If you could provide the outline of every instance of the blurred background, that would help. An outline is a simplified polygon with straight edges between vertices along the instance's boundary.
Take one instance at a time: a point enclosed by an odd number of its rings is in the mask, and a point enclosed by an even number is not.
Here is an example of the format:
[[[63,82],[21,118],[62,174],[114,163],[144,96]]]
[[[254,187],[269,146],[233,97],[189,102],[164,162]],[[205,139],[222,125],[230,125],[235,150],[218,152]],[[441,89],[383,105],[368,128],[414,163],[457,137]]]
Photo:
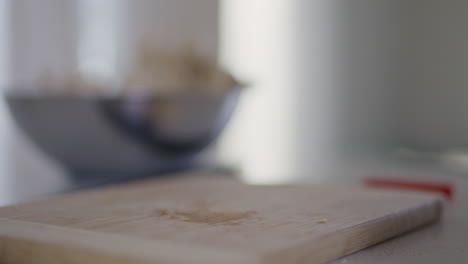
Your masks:
[[[0,83],[5,95],[0,102],[0,202],[4,204],[70,189],[73,184],[94,185],[100,181],[81,182],[76,179],[106,176],[106,182],[117,172],[104,167],[114,164],[126,178],[197,168],[234,173],[251,183],[275,183],[304,179],[321,181],[336,177],[345,180],[347,175],[360,175],[393,173],[395,164],[430,166],[432,174],[442,175],[445,170],[464,175],[468,173],[468,158],[464,149],[468,146],[468,51],[468,30],[468,1],[405,0],[288,0],[126,0],[0,0]],[[184,134],[195,127],[201,131],[205,123],[217,131],[196,144],[180,137],[170,138],[171,155],[158,149],[167,142],[141,132],[114,136],[115,129],[125,130],[122,125],[101,127],[100,97],[135,101],[134,95],[122,92],[124,80],[134,70],[142,40],[149,38],[153,45],[173,54],[190,46],[199,57],[216,62],[240,83],[240,96],[223,93],[222,99],[198,99],[202,107],[198,109],[188,88],[182,102],[177,129]],[[71,85],[67,78],[75,74],[98,83],[106,89],[97,92],[72,93],[65,87]],[[95,160],[99,170],[91,172],[82,168],[86,156]],[[137,102],[154,97],[139,94]],[[100,110],[90,113],[97,99]],[[57,96],[50,83],[62,89]],[[73,98],[82,98],[85,102],[75,103]],[[50,107],[59,100],[60,107]],[[156,123],[159,128],[164,129],[163,123]],[[199,111],[200,115],[188,115]]]

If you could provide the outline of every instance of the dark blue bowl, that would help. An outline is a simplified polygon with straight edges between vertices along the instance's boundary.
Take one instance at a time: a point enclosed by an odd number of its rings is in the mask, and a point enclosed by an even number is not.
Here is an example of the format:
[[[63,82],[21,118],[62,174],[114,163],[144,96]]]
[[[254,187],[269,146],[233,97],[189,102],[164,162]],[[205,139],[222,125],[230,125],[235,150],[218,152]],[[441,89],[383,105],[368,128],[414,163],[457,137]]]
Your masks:
[[[89,97],[49,95],[45,96],[11,94],[6,97],[9,108],[18,125],[40,148],[58,161],[75,175],[145,175],[188,167],[192,164],[197,154],[216,139],[230,118],[237,104],[241,88],[234,88],[223,94],[189,93],[165,95],[105,97]]]

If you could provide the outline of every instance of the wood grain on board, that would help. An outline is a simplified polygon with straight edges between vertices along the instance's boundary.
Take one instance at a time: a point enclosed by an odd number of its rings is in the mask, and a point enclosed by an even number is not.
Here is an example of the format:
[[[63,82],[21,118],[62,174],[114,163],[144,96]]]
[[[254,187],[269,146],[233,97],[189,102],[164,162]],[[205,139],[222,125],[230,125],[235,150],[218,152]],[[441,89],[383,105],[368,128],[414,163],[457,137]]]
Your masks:
[[[147,181],[69,194],[46,200],[0,208],[0,263],[137,263],[179,264],[198,263],[244,263],[249,264],[320,263],[355,252],[439,219],[443,201],[437,197],[419,194],[366,189],[358,186],[312,185],[290,186],[249,186],[224,177],[180,178]]]

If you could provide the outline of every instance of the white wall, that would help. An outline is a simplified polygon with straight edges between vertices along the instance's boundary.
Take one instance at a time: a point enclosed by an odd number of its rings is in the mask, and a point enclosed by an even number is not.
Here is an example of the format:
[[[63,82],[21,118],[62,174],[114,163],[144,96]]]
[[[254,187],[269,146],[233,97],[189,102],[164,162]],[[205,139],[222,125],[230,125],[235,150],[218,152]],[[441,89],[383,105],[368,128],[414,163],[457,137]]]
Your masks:
[[[398,97],[395,105],[397,124],[396,138],[398,143],[434,150],[457,147],[468,147],[468,18],[468,1],[450,0],[443,1],[431,0],[418,0],[416,1],[402,1],[400,5],[401,35],[401,53],[399,66],[403,67],[402,84],[396,88]]]
[[[359,147],[364,149],[388,142],[389,130],[392,120],[389,111],[391,89],[395,87],[395,77],[388,73],[395,67],[393,46],[395,31],[393,23],[395,10],[391,1],[293,0],[256,1],[224,0],[222,12],[222,45],[223,61],[236,73],[253,84],[245,93],[240,110],[221,144],[222,153],[243,167],[247,180],[258,182],[280,181],[306,175],[319,179],[326,176],[326,172],[333,164],[334,158],[346,150]]]
[[[468,67],[468,2],[455,0],[440,1],[436,0],[418,0],[412,1],[396,0],[357,0],[355,1],[341,1],[341,39],[345,73],[342,86],[345,106],[341,121],[348,135],[345,141],[384,148],[401,146],[419,148],[423,150],[440,150],[468,146],[468,76],[465,71]]]
[[[10,49],[11,55],[9,63],[11,83],[19,85],[24,89],[37,89],[31,86],[33,82],[46,76],[51,74],[58,75],[66,74],[76,69],[77,63],[77,30],[75,10],[75,2],[72,0],[43,0],[39,1],[27,0],[15,0],[10,2]]]
[[[468,2],[455,0],[440,1],[436,0],[352,0],[274,0],[270,1],[224,0],[223,5],[223,61],[236,72],[255,84],[245,94],[240,110],[224,139],[222,150],[229,158],[245,168],[245,172],[252,181],[278,180],[305,175],[320,178],[334,165],[330,158],[344,154],[358,156],[399,147],[420,147],[434,150],[468,145],[468,76],[465,72],[468,67]]]
[[[3,142],[8,142],[10,132],[9,129],[9,122],[4,100],[2,97],[0,103],[0,136],[3,140],[0,146],[0,175],[6,175],[8,172],[6,155],[8,155],[8,149]],[[7,83],[8,73],[7,63],[8,59],[8,42],[4,41],[0,41],[0,87],[4,87]],[[9,1],[5,0],[0,0],[0,40],[5,39],[8,33],[9,9]],[[10,196],[8,185],[9,185],[9,178],[4,176],[0,178],[0,203],[4,204],[9,202]]]

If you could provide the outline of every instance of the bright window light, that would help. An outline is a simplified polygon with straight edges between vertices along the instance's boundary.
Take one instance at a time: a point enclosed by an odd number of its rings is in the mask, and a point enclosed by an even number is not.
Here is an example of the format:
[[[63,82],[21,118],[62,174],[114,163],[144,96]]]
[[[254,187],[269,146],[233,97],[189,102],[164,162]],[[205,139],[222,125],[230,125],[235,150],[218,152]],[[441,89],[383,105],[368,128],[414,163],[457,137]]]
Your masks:
[[[220,144],[220,152],[224,159],[239,165],[243,175],[246,181],[256,183],[270,183],[288,180],[293,170],[296,150],[293,137],[294,127],[292,123],[293,95],[291,91],[292,74],[290,51],[292,47],[291,6],[290,1],[280,0],[224,0],[221,4],[221,59],[223,64],[242,80],[251,84],[244,92],[239,110],[229,127]]]

